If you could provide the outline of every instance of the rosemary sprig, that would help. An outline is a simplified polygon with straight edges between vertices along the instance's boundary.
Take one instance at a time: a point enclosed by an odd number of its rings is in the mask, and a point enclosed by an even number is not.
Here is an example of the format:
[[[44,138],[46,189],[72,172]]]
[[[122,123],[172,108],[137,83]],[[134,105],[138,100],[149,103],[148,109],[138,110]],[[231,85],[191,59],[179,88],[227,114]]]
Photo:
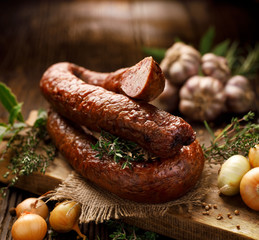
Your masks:
[[[124,169],[127,167],[132,168],[132,162],[136,162],[143,161],[144,159],[144,155],[145,155],[142,148],[137,145],[136,143],[122,139],[104,131],[102,131],[100,136],[99,139],[95,145],[92,145],[92,149],[98,151],[98,153],[96,156],[102,159],[103,155],[106,154],[109,156],[113,156],[113,159],[116,163],[123,162],[121,167]]]
[[[259,143],[259,124],[253,123],[252,121],[254,117],[254,112],[250,112],[240,119],[236,118],[232,118],[231,123],[226,126],[219,134],[215,135],[213,131],[209,126],[207,122],[205,122],[205,126],[209,132],[212,138],[211,142],[209,147],[203,147],[204,154],[206,159],[211,163],[222,163],[226,160],[231,156],[237,154],[241,154],[247,156],[249,149],[255,145]]]

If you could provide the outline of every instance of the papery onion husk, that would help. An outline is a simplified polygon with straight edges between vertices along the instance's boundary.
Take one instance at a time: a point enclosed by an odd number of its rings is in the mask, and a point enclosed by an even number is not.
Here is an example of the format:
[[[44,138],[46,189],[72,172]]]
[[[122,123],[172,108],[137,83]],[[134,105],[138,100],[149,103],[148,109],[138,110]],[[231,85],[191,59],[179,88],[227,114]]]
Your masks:
[[[243,177],[240,184],[240,194],[245,204],[250,208],[254,210],[259,211],[259,167],[256,167],[247,172]]]
[[[79,204],[73,201],[64,201],[56,206],[50,214],[49,221],[50,224],[53,229],[54,230],[58,232],[63,233],[68,232],[72,230],[76,231],[81,238],[86,239],[86,236],[82,234],[79,228],[78,223],[79,217],[81,212],[81,208]]]
[[[47,232],[47,224],[45,220],[40,216],[36,214],[30,213],[23,213],[15,222],[12,227],[11,233],[14,240],[43,240]]]
[[[48,217],[49,213],[49,212],[48,208],[46,204],[43,200],[36,198],[28,198],[26,199],[17,205],[16,209],[15,207],[16,214],[18,218],[20,217],[22,213],[27,212],[34,213],[39,215],[45,219]]]

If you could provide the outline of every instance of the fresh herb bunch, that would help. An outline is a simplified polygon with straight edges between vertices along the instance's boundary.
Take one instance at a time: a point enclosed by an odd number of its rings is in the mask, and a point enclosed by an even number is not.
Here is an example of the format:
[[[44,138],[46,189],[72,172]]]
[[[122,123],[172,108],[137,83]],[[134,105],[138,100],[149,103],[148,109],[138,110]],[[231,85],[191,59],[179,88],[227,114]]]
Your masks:
[[[107,222],[107,226],[112,229],[113,232],[109,235],[110,239],[115,240],[120,240],[118,239],[125,240],[157,240],[159,239],[159,235],[156,233],[148,231],[143,230],[134,226],[129,225],[120,221],[116,221],[110,220]]]
[[[227,159],[233,155],[238,154],[242,155],[247,156],[249,149],[259,143],[259,125],[251,121],[254,119],[255,114],[252,112],[250,112],[238,120],[238,118],[232,118],[231,123],[226,126],[221,132],[215,135],[213,131],[209,126],[209,125],[205,120],[205,126],[212,138],[211,143],[210,141],[210,146],[206,147],[203,146],[203,150],[206,158],[210,163],[223,163]]]
[[[0,83],[0,101],[9,113],[9,118],[8,123],[0,123],[0,144],[4,137],[8,139],[5,149],[1,154],[0,159],[2,161],[9,156],[10,160],[8,167],[9,171],[4,174],[5,179],[11,174],[11,179],[9,184],[1,189],[2,196],[5,196],[7,188],[13,185],[18,181],[20,176],[26,176],[34,172],[38,171],[45,173],[50,161],[54,159],[56,150],[54,146],[48,138],[46,128],[47,112],[39,109],[37,118],[33,126],[30,126],[24,122],[21,110],[22,103],[18,103],[15,96],[5,84]]]
[[[123,161],[122,165],[122,169],[125,169],[127,167],[132,168],[132,162],[136,162],[143,161],[145,155],[142,148],[137,145],[136,143],[122,139],[102,130],[101,135],[96,144],[92,145],[92,149],[98,151],[97,157],[101,159],[105,153],[109,156],[113,156],[113,160],[117,163],[121,161]]]

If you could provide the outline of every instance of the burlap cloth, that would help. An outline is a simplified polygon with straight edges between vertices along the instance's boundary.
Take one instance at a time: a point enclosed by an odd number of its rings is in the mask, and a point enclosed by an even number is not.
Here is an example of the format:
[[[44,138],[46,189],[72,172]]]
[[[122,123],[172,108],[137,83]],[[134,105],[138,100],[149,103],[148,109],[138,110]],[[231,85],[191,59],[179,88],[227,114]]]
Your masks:
[[[209,171],[207,171],[208,166],[206,164],[200,180],[193,189],[179,199],[169,202],[161,204],[142,204],[122,199],[117,196],[102,189],[86,181],[80,176],[76,172],[72,172],[55,191],[48,195],[49,200],[71,200],[79,202],[82,207],[82,212],[79,220],[82,223],[86,223],[92,221],[99,223],[111,219],[118,219],[128,217],[141,217],[162,216],[172,207],[180,207],[183,205],[188,205],[187,209],[191,210],[191,207],[200,203],[207,193],[209,189],[207,181],[207,177],[209,176]]]

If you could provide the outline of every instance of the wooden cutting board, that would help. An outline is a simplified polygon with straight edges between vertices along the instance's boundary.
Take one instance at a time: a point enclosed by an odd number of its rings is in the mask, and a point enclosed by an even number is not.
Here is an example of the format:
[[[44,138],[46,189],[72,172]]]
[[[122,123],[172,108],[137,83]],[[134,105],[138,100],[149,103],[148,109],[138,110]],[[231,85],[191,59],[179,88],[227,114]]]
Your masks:
[[[223,197],[218,195],[217,180],[217,175],[218,167],[216,167],[209,169],[210,173],[209,179],[211,188],[204,201],[208,204],[212,205],[209,215],[203,215],[204,209],[202,206],[196,206],[189,212],[184,208],[181,212],[176,209],[171,209],[164,217],[155,217],[151,219],[129,218],[123,220],[126,222],[148,230],[156,232],[163,235],[177,239],[236,239],[259,239],[259,212],[254,211],[245,206],[239,195],[232,197]],[[21,178],[15,187],[40,195],[55,188],[71,173],[72,169],[68,163],[61,156],[57,156],[48,168],[45,174],[35,173],[30,176]],[[3,178],[3,174],[7,171],[8,160],[0,162],[0,181],[4,183],[8,183],[9,179]],[[3,142],[0,146],[0,153],[4,148],[6,143]],[[224,219],[217,220],[218,213],[222,215]],[[239,210],[239,215],[235,215],[234,210]],[[200,135],[200,141],[204,141],[204,136]],[[231,214],[232,219],[228,218],[228,214]],[[212,207],[216,204],[217,208]]]

